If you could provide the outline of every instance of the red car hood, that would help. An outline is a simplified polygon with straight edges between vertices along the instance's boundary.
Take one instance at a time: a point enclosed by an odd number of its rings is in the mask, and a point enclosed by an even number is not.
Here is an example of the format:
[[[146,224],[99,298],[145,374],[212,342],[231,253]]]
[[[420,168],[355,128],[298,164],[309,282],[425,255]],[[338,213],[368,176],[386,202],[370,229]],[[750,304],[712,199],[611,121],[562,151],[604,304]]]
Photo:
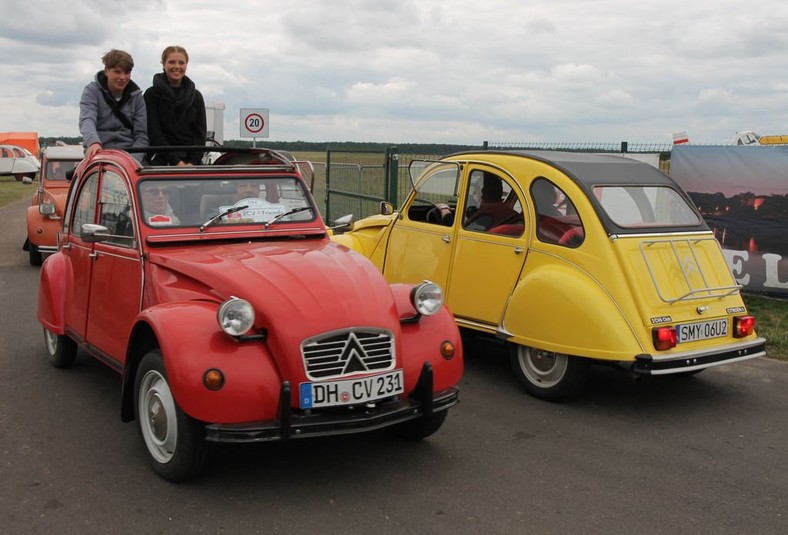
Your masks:
[[[148,276],[156,279],[147,281],[150,304],[197,299],[210,299],[221,301],[233,296],[245,299],[254,306],[256,313],[256,326],[268,330],[270,342],[299,347],[304,338],[323,332],[355,326],[371,326],[389,329],[396,335],[399,331],[399,319],[390,287],[372,263],[363,256],[324,239],[320,242],[266,243],[246,243],[182,247],[151,252],[149,256],[150,268]]]

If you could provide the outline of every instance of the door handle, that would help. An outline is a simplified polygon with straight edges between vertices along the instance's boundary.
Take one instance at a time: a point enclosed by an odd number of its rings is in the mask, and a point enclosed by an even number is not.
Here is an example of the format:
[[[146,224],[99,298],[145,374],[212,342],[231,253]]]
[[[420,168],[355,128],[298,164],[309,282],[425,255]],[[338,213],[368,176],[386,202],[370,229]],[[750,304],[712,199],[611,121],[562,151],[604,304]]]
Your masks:
[[[517,255],[521,254],[524,250],[522,247],[515,247],[513,250],[516,255]]]
[[[442,238],[442,241],[446,243],[450,243],[451,239],[450,236],[446,235],[445,234]]]
[[[88,255],[88,256],[93,259],[97,259],[99,255],[98,254],[97,252],[93,252]]]

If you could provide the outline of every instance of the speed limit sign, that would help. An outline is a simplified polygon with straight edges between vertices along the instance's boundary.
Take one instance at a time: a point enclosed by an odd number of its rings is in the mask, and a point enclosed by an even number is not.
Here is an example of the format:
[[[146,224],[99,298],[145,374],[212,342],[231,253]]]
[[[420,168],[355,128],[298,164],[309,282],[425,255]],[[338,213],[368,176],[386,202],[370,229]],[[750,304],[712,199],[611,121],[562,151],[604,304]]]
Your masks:
[[[269,135],[269,109],[254,109],[246,108],[240,110],[240,136],[245,137],[260,138],[258,137],[267,138]]]

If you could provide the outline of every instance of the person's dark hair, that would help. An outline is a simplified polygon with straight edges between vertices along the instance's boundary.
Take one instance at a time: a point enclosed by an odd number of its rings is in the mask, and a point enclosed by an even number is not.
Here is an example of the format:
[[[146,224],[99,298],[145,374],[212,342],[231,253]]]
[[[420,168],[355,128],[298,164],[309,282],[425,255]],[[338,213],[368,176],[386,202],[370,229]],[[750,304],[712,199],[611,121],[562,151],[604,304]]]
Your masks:
[[[122,50],[112,49],[101,58],[106,70],[107,69],[111,69],[116,67],[120,68],[126,72],[131,72],[134,66],[134,62],[132,56],[128,53]]]
[[[162,53],[161,60],[162,64],[164,64],[168,55],[172,53],[180,53],[184,54],[187,64],[189,61],[189,56],[185,48],[176,45],[172,45],[165,48]]]
[[[485,172],[484,177],[484,183],[482,189],[482,199],[489,201],[500,201],[503,193],[503,188],[501,179],[494,175]]]

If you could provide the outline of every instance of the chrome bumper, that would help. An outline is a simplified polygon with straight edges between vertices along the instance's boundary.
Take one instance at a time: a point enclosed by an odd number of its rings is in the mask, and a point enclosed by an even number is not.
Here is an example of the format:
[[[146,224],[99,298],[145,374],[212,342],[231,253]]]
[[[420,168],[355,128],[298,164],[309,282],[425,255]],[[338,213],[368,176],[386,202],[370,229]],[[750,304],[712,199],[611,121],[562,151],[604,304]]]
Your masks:
[[[644,354],[636,356],[632,372],[648,375],[662,375],[695,371],[719,365],[737,362],[766,355],[765,348],[766,342],[764,338],[757,338],[756,340],[748,341],[730,345],[721,350],[720,347],[680,353],[673,353],[665,355],[654,355]]]

